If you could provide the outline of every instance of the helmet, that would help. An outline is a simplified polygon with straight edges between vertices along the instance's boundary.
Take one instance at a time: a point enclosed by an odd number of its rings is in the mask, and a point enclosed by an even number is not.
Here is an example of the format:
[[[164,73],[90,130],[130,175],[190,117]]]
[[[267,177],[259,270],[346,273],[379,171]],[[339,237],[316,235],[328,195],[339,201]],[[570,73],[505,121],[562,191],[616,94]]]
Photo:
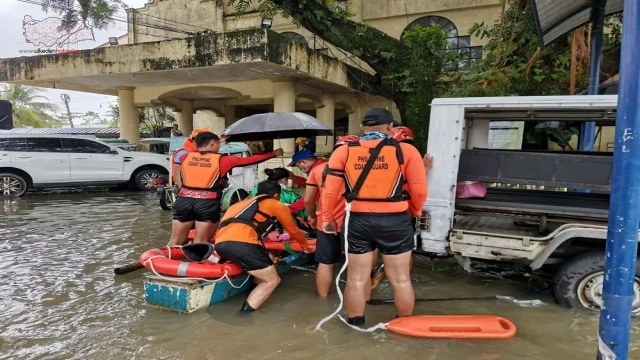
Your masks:
[[[198,134],[205,132],[211,132],[213,131],[207,128],[197,128],[193,130],[190,136],[191,138],[195,138]]]
[[[341,137],[335,142],[334,148],[344,145],[350,142],[354,142],[359,141],[359,137],[354,135],[346,135]]]
[[[414,140],[414,136],[413,132],[410,128],[403,126],[398,126],[400,127],[395,127],[391,130],[390,137],[400,142],[413,142]]]

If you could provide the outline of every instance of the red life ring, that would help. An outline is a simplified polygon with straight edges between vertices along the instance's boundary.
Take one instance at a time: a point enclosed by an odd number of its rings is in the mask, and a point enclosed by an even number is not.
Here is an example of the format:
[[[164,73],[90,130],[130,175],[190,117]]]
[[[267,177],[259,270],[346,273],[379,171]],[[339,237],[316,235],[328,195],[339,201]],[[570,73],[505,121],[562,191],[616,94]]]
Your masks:
[[[151,269],[151,264],[153,264],[153,269],[160,274],[164,275],[180,277],[208,278],[213,279],[220,278],[226,276],[234,276],[243,273],[241,266],[235,263],[228,263],[218,264],[210,262],[199,263],[180,261],[186,259],[181,247],[173,247],[171,248],[158,248],[149,250],[143,253],[139,259],[140,263],[147,269]]]

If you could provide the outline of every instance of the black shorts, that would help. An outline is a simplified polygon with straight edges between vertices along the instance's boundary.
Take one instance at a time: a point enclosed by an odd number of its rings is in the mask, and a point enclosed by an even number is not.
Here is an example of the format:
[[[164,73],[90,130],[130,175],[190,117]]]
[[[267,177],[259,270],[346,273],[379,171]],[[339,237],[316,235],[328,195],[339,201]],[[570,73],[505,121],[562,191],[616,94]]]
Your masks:
[[[220,221],[221,205],[219,199],[205,199],[182,197],[178,197],[176,201],[173,205],[172,214],[172,219],[181,222],[190,222],[190,221],[215,223]]]
[[[332,265],[338,263],[340,260],[344,246],[340,236],[336,234],[328,234],[317,230],[317,238],[315,255],[315,261],[322,264]]]
[[[215,244],[215,249],[219,256],[225,259],[236,263],[240,265],[244,271],[250,271],[261,270],[273,265],[273,262],[264,246],[237,241],[226,241]]]
[[[382,254],[389,255],[395,255],[404,253],[412,250],[414,246],[414,231],[412,227],[410,214],[406,212],[400,213],[351,213],[350,220],[348,225],[349,229],[349,253],[358,254],[363,254],[379,249]],[[341,236],[344,242],[344,231]],[[343,224],[343,231],[345,227]]]

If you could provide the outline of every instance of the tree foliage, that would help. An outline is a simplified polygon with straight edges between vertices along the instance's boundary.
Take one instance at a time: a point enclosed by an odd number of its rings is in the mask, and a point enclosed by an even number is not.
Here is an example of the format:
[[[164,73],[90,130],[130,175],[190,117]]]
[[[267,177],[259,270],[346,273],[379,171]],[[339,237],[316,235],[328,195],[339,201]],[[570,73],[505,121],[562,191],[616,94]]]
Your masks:
[[[13,111],[13,119],[15,127],[33,127],[37,128],[52,127],[59,127],[62,123],[53,115],[59,108],[54,104],[49,102],[49,99],[44,96],[40,95],[44,90],[36,88],[13,84],[5,86],[0,92],[0,99],[7,100],[12,103]]]
[[[158,105],[156,106],[149,107],[140,112],[142,129],[151,132],[153,136],[160,137],[167,135],[167,126],[170,126],[177,121],[175,115],[163,105]]]
[[[458,73],[454,82],[456,86],[448,95],[455,96],[514,96],[567,94],[569,89],[571,54],[569,36],[565,37],[541,51],[534,18],[527,0],[508,0],[503,21],[497,20],[494,24],[476,23],[470,30],[471,35],[483,39],[488,38],[488,42],[484,49],[486,57],[469,69]],[[582,62],[577,69],[579,89],[585,89],[588,72],[588,63]]]
[[[91,26],[100,29],[106,29],[113,21],[113,17],[118,10],[124,9],[125,5],[122,0],[42,0],[42,7],[45,12],[53,12],[62,16],[62,28],[66,30],[72,29],[79,23],[91,23]]]

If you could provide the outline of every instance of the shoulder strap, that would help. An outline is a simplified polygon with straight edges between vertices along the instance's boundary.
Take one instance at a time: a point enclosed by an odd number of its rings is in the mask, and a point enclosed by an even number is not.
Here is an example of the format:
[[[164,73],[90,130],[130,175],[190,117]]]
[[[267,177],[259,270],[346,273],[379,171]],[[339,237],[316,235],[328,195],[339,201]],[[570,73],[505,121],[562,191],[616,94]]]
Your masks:
[[[364,167],[363,170],[351,191],[347,193],[346,198],[347,202],[350,202],[356,199],[358,194],[368,175],[372,169],[374,164],[380,153],[385,145],[387,145],[387,141],[382,140],[376,147],[370,150],[370,157]]]
[[[404,157],[400,143],[397,140],[393,139],[389,139],[394,146],[395,146],[396,150],[397,157],[399,165],[403,165],[404,163]]]

